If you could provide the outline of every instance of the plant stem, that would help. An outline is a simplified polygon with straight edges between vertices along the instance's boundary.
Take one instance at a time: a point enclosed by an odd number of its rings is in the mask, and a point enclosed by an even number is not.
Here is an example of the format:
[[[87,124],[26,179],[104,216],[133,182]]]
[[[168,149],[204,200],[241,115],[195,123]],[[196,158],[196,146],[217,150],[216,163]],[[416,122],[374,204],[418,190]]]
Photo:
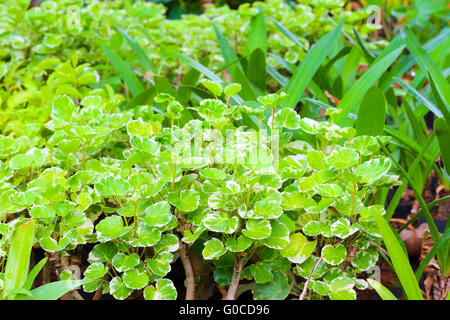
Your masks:
[[[239,286],[240,276],[243,268],[244,262],[244,258],[242,255],[238,254],[238,255],[235,262],[232,279],[227,293],[226,300],[235,300],[236,298],[236,294]]]
[[[186,296],[185,300],[195,300],[195,282],[194,275],[191,263],[188,254],[188,250],[185,246],[182,241],[180,241],[179,248],[178,252],[179,252],[182,263],[185,271],[187,287],[186,288]]]
[[[320,263],[322,261],[322,257],[320,257],[315,265],[312,270],[306,282],[305,283],[303,290],[299,298],[299,300],[303,300],[306,294],[309,283],[312,277],[312,276]]]

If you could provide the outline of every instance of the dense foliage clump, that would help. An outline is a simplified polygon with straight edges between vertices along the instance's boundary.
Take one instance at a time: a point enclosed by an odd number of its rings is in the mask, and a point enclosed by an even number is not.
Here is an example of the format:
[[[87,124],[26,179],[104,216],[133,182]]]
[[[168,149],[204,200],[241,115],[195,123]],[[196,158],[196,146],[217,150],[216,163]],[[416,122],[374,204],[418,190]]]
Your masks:
[[[448,294],[449,258],[448,225],[440,234],[430,209],[448,199],[448,194],[427,204],[422,194],[432,171],[441,184],[440,190],[448,190],[450,118],[447,73],[449,28],[439,25],[445,8],[440,1],[429,5],[427,11],[413,10],[415,17],[393,31],[387,27],[402,19],[403,6],[387,7],[380,24],[367,21],[375,7],[356,8],[341,1],[309,1],[289,3],[279,0],[241,4],[238,9],[205,5],[202,15],[187,14],[178,19],[167,19],[164,5],[141,1],[43,1],[36,6],[24,1],[0,1],[0,108],[0,295],[2,299],[57,299],[67,293],[98,297],[108,293],[116,299],[174,300],[210,298],[201,288],[208,283],[226,299],[236,299],[242,292],[250,291],[254,299],[304,299],[307,292],[309,299],[356,299],[358,293],[373,286],[384,299],[393,297],[375,278],[380,256],[395,269],[407,299],[423,298],[417,283],[431,259],[437,258],[438,271],[433,275],[441,285],[440,299]],[[388,225],[408,184],[421,208],[402,229],[423,215],[435,246],[413,274],[400,237]],[[174,266],[181,261],[184,284],[173,279]],[[82,255],[88,249],[90,255],[76,266],[69,261]],[[437,35],[416,37],[414,32],[432,29]],[[435,122],[427,128],[426,116]]]

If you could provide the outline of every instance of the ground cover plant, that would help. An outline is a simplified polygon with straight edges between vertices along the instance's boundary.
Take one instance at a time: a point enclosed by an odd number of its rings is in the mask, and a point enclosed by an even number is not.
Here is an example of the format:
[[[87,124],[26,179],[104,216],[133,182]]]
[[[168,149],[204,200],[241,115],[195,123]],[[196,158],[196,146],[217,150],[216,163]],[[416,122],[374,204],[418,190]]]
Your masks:
[[[0,58],[0,297],[5,300],[106,299],[188,300],[199,299],[315,300],[396,299],[448,299],[449,283],[450,128],[448,66],[449,29],[445,22],[448,15],[444,1],[398,4],[333,1],[284,2],[279,0],[241,4],[238,8],[208,4],[197,14],[179,15],[181,9],[146,1],[1,1]],[[401,215],[406,202],[408,213]]]

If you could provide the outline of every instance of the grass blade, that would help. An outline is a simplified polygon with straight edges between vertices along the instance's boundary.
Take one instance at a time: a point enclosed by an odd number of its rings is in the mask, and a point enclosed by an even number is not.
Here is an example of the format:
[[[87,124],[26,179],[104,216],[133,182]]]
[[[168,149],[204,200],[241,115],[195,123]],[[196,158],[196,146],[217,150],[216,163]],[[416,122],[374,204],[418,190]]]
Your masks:
[[[340,32],[344,20],[341,20],[337,27],[326,35],[312,46],[299,66],[295,71],[291,79],[285,89],[285,91],[288,95],[281,105],[281,108],[287,107],[294,108],[300,99],[312,78],[331,50]]]
[[[115,26],[118,30],[124,37],[127,41],[135,53],[138,60],[144,69],[144,72],[151,71],[154,73],[157,72],[154,70],[156,70],[153,64],[148,57],[144,50],[131,38],[127,32],[118,26]]]
[[[389,225],[379,212],[374,213],[376,222],[382,236],[393,265],[396,274],[400,281],[406,295],[409,300],[424,300],[410,264],[407,256],[398,242],[394,234],[390,229]]]
[[[398,83],[413,96],[414,96],[419,100],[434,114],[439,118],[443,117],[443,115],[441,111],[430,101],[426,98],[419,92],[410,85],[403,80],[399,78],[396,77],[397,83]]]
[[[11,244],[8,251],[6,267],[5,268],[5,276],[3,292],[3,298],[7,297],[10,292],[15,289],[21,289],[26,280],[28,275],[30,258],[32,247],[34,241],[35,227],[36,224],[34,219],[29,219],[24,223],[17,225],[11,240]]]
[[[267,46],[266,31],[264,13],[261,7],[258,5],[258,14],[252,18],[252,20],[250,24],[250,28],[247,45],[248,53],[253,53],[257,49],[261,49],[265,56],[267,53]]]
[[[266,85],[266,72],[265,68],[266,64],[264,52],[260,48],[256,48],[251,54],[247,69],[247,74],[248,80],[261,90],[264,92]]]
[[[278,22],[275,20],[273,20],[274,23],[281,32],[292,41],[305,51],[307,51],[305,47],[298,41],[295,35],[291,33],[291,32]]]
[[[449,252],[450,248],[450,233],[449,222],[447,222],[446,230],[442,236],[429,252],[423,260],[416,271],[415,276],[417,281],[419,281],[425,269],[432,258],[438,253],[438,262],[443,276],[447,277],[450,270],[448,269],[450,265],[449,260],[450,256]],[[443,254],[439,254],[439,249],[444,249]]]
[[[450,86],[437,66],[433,62],[430,57],[420,43],[411,30],[406,27],[404,31],[404,36],[406,44],[411,53],[414,57],[417,63],[424,72],[428,70],[435,83],[437,89],[447,105],[450,105]]]
[[[354,26],[353,28],[353,32],[356,38],[357,42],[363,53],[368,63],[371,64],[376,58],[376,56],[370,51],[358,32]]]
[[[374,85],[391,64],[396,60],[403,50],[405,46],[401,46],[380,59],[375,60],[374,64],[370,68],[347,92],[338,106],[344,110],[336,117],[336,123],[342,126],[349,126],[353,124],[354,120],[347,117],[350,112],[355,112],[365,93],[366,89]]]
[[[82,280],[62,280],[50,283],[31,290],[32,297],[31,300],[56,300],[65,294],[75,289],[81,285],[97,280],[93,279],[87,278]]]
[[[107,47],[103,46],[102,48],[111,63],[116,70],[131,90],[133,97],[144,91],[144,88],[142,84],[126,62],[116,53]]]
[[[375,136],[382,135],[385,122],[386,110],[386,100],[382,90],[373,85],[366,93],[364,96],[360,107],[358,113],[356,124],[357,135],[366,135]]]
[[[441,118],[437,118],[439,119],[435,119],[434,126],[440,148],[442,161],[443,161],[446,172],[450,172],[450,127],[446,121]]]
[[[397,300],[397,298],[384,286],[379,282],[375,280],[371,279],[367,279],[368,283],[373,287],[380,297],[384,300]]]
[[[40,262],[35,265],[28,275],[26,280],[22,287],[23,288],[27,290],[30,290],[33,284],[36,277],[39,273],[47,261],[48,259],[48,257],[44,257]]]
[[[381,77],[379,87],[384,91],[388,90],[395,81],[392,77],[399,77],[411,68],[415,63],[414,57],[411,55],[406,55],[399,59],[397,64],[387,73]],[[430,54],[437,48],[445,41],[449,41],[450,32],[450,28],[446,27],[435,37],[427,42],[423,47],[428,55]],[[388,47],[395,44],[399,45],[403,43],[403,40],[399,34],[394,39],[389,45]]]
[[[379,144],[382,149],[389,157],[395,165],[401,172],[406,179],[407,179],[409,184],[415,195],[421,207],[424,211],[425,218],[430,229],[431,235],[435,244],[439,239],[439,233],[435,223],[433,219],[426,203],[421,193],[418,189],[416,185],[409,175],[399,163],[395,159],[383,144],[379,140]]]

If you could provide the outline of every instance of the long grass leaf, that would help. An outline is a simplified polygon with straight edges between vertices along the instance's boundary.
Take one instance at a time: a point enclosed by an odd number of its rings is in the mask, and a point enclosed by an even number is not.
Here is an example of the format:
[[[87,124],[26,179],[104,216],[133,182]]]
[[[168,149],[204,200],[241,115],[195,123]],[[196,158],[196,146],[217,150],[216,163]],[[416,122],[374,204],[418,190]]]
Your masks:
[[[29,270],[30,257],[33,243],[34,241],[35,227],[36,223],[34,219],[30,219],[25,222],[16,226],[11,240],[11,244],[8,251],[7,260],[5,270],[3,293],[3,297],[6,297],[13,290],[22,288],[27,278]]]
[[[337,27],[326,35],[312,46],[294,73],[285,90],[288,95],[286,99],[282,103],[280,107],[282,108],[287,107],[294,108],[304,92],[312,78],[331,50],[338,36],[344,20],[341,20]]]
[[[95,279],[86,278],[82,280],[62,280],[46,284],[31,290],[32,297],[31,300],[56,300],[65,294],[75,289],[81,285],[94,281]]]
[[[384,241],[386,247],[389,254],[395,271],[397,276],[408,299],[413,300],[424,300],[412,269],[409,263],[408,257],[403,250],[394,234],[390,228],[389,225],[379,212],[374,212],[376,222]]]
[[[267,53],[267,47],[266,30],[264,13],[262,8],[258,5],[258,14],[253,17],[250,23],[250,29],[247,44],[248,54],[253,53],[257,48],[261,49],[265,56]]]
[[[397,168],[407,180],[417,199],[421,207],[424,211],[425,218],[430,229],[430,232],[434,242],[436,243],[439,239],[439,233],[435,223],[433,219],[426,203],[421,193],[418,189],[415,183],[410,176],[391,154],[384,145],[379,141],[380,146],[382,149],[388,156],[390,158]]]
[[[144,91],[144,88],[142,84],[126,62],[116,53],[107,47],[103,46],[102,48],[111,63],[116,70],[131,90],[133,97]]]
[[[348,90],[339,104],[339,107],[342,108],[342,112],[336,117],[336,124],[343,125],[349,126],[353,124],[354,120],[350,119],[347,117],[350,112],[355,112],[363,97],[367,89],[374,85],[391,64],[396,60],[403,50],[405,46],[401,46],[381,59],[377,59],[367,72]]]
[[[397,298],[384,286],[379,282],[375,280],[371,279],[367,279],[368,283],[373,287],[380,297],[384,300],[397,300]]]
[[[146,53],[132,37],[124,30],[118,26],[115,26],[124,37],[127,41],[133,50],[136,55],[137,59],[144,69],[145,73],[147,71],[151,71],[155,74],[156,70],[153,64],[148,57]]]
[[[356,125],[357,135],[364,135],[377,136],[382,134],[385,123],[386,111],[386,100],[382,90],[373,85],[366,93],[363,98],[361,105],[358,111],[358,117],[357,115]]]
[[[447,105],[447,109],[450,104],[450,85],[444,77],[442,73],[432,60],[413,33],[409,28],[405,28],[404,32],[404,36],[406,44],[411,53],[414,57],[417,63],[424,72],[428,70],[436,85],[436,87],[440,94],[443,98]]]
[[[36,277],[39,273],[43,267],[46,263],[48,259],[48,257],[44,257],[46,258],[41,259],[41,261],[35,265],[31,271],[29,273],[26,280],[23,285],[22,288],[27,289],[25,290],[30,290],[33,284]]]

